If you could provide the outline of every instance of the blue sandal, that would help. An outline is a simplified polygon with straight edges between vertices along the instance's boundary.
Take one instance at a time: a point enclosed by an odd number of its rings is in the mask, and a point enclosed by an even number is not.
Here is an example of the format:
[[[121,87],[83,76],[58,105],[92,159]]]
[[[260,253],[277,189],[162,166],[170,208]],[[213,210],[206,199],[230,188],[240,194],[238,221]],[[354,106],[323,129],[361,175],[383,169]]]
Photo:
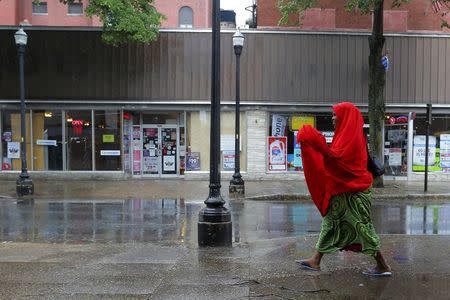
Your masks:
[[[320,268],[318,269],[311,266],[305,261],[301,260],[297,260],[296,263],[298,263],[300,267],[306,270],[315,271],[320,271]]]
[[[372,277],[387,277],[392,276],[392,272],[391,271],[379,272],[374,269],[375,268],[370,268],[369,270],[362,272],[364,275]]]

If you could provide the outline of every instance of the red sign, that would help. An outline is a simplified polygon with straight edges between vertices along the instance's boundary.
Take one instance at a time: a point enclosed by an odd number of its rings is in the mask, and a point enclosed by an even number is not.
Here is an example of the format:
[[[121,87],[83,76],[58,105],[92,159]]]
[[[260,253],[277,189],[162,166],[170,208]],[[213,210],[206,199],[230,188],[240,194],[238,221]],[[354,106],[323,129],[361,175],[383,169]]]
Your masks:
[[[270,136],[268,139],[268,171],[287,171],[287,137],[281,137]]]

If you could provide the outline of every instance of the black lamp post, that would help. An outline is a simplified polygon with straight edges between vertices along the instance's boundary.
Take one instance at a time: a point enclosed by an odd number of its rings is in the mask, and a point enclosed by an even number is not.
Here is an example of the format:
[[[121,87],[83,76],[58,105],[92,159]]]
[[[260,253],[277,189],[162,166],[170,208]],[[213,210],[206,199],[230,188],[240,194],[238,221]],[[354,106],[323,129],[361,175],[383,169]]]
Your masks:
[[[27,35],[23,29],[19,27],[19,30],[14,34],[16,44],[18,48],[19,64],[20,97],[21,105],[21,154],[22,166],[21,173],[18,178],[16,182],[16,192],[19,198],[28,195],[33,195],[34,191],[34,186],[32,181],[27,172],[26,141],[25,103],[24,94],[24,56],[27,43]]]
[[[211,92],[211,120],[210,143],[210,173],[209,196],[205,201],[206,207],[201,210],[199,214],[198,229],[198,240],[199,246],[232,246],[232,228],[231,215],[228,209],[224,207],[225,202],[222,198],[220,192],[221,187],[219,166],[220,160],[220,0],[212,0],[212,69]]]
[[[234,194],[236,196],[244,196],[245,192],[245,188],[244,181],[240,173],[240,58],[242,51],[244,43],[244,36],[238,29],[233,36],[233,42],[234,50],[236,57],[236,94],[235,117],[235,169],[233,177],[230,182],[229,191],[230,194]]]

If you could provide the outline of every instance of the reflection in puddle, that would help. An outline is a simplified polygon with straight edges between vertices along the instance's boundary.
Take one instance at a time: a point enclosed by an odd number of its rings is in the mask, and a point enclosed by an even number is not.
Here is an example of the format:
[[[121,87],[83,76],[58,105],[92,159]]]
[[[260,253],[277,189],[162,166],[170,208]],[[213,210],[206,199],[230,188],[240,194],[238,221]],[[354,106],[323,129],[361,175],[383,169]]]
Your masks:
[[[73,201],[40,201],[20,203],[9,201],[0,202],[0,241],[65,243],[126,242],[174,241],[182,243],[196,243],[198,212],[205,205],[200,202],[186,202],[182,199],[162,199],[160,200]],[[282,203],[246,201],[247,202],[230,202],[230,208],[232,213],[234,242],[243,242],[269,238],[292,237],[319,232],[322,219],[314,205],[299,203]],[[377,232],[384,234],[450,234],[450,205],[430,206],[390,205],[373,205],[372,218]]]

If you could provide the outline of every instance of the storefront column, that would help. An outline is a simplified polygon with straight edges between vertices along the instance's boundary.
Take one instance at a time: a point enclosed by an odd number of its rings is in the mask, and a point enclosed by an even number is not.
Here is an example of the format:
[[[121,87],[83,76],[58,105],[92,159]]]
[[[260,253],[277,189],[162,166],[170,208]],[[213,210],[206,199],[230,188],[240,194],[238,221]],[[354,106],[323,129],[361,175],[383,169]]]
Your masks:
[[[266,171],[266,159],[267,145],[266,145],[268,129],[268,125],[270,118],[268,112],[255,110],[246,112],[247,128],[247,174],[250,179],[260,179],[265,177]]]

